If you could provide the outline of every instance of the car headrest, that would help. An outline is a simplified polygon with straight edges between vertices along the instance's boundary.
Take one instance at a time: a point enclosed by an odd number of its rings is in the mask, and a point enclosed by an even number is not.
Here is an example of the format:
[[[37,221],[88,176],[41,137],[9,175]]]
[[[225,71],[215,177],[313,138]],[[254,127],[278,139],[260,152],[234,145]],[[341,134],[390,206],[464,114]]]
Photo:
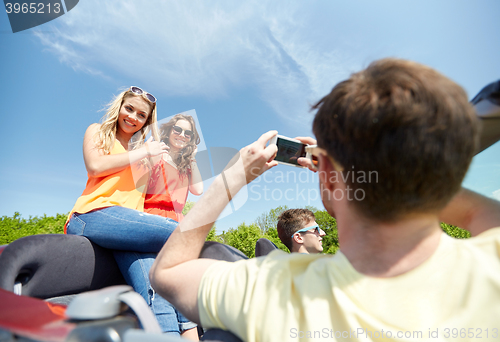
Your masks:
[[[476,111],[477,115],[481,120],[481,132],[479,146],[478,150],[476,154],[482,151],[500,140],[500,80],[486,85],[471,101]]]
[[[272,251],[278,249],[278,247],[271,241],[265,238],[261,238],[256,242],[255,251],[255,257],[264,256],[268,254]]]
[[[0,287],[13,292],[14,284],[19,283],[22,287],[21,294],[43,299],[73,294],[113,285],[126,284],[111,252],[94,244],[84,237],[80,236],[60,234],[48,234],[23,237],[9,244],[0,255]]]
[[[231,246],[223,244],[213,241],[206,241],[203,247],[199,257],[202,258],[206,258],[220,260],[231,261],[236,261],[245,259],[249,259],[246,255],[239,250]]]

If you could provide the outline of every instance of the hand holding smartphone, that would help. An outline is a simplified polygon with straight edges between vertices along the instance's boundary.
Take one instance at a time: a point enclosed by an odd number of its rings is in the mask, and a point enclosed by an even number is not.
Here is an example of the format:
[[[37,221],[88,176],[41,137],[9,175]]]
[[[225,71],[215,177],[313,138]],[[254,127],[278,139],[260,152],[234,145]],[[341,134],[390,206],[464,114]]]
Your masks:
[[[312,160],[314,165],[313,156],[309,153],[306,152],[306,147],[307,145],[298,140],[290,138],[280,135],[275,135],[270,141],[271,144],[276,144],[278,148],[276,156],[274,159],[279,163],[293,166],[297,167],[306,168],[298,163],[298,158],[308,158]]]

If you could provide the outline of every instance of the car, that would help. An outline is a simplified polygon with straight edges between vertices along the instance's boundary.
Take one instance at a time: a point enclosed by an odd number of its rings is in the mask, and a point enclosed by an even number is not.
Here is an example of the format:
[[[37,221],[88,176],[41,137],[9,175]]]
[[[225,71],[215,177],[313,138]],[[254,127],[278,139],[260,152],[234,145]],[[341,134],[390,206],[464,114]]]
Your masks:
[[[127,285],[116,264],[111,251],[98,246],[83,236],[53,234],[51,235],[37,235],[21,238],[6,246],[0,246],[0,341],[69,341],[73,342],[112,341],[186,341],[181,338],[168,336],[161,334],[155,319],[144,300]],[[487,85],[471,100],[482,123],[482,130],[478,153],[500,140],[500,80]],[[242,252],[232,247],[215,242],[206,242],[200,257],[231,261],[235,261],[247,258]],[[205,332],[203,340],[240,341],[237,337],[227,332],[214,330]],[[256,246],[256,256],[264,255],[276,248],[269,240],[261,239]]]
[[[35,341],[146,341],[150,339],[160,341],[183,341],[162,334],[156,320],[145,301],[127,285],[117,266],[111,251],[98,246],[83,236],[60,234],[44,234],[23,237],[0,249],[0,340],[15,341],[18,336]],[[200,257],[231,261],[241,260],[247,258],[242,252],[232,247],[212,241],[206,241]],[[122,311],[123,307],[129,307],[128,311]]]

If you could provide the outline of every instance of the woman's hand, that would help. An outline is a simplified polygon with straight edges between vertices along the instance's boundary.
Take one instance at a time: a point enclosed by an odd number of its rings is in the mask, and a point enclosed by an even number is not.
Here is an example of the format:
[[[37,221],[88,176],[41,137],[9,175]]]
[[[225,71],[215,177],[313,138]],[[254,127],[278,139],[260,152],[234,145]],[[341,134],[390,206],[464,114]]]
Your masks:
[[[168,153],[169,148],[163,141],[159,142],[158,141],[154,141],[153,137],[151,137],[145,142],[144,147],[146,150],[147,156],[155,156],[159,155],[163,153]]]

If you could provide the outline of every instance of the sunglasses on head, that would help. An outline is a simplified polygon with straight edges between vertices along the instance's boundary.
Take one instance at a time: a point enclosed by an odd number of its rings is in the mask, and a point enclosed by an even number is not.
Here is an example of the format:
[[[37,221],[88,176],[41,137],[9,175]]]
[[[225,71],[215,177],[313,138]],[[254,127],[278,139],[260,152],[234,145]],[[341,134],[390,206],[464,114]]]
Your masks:
[[[174,125],[172,128],[173,133],[177,135],[181,135],[184,131],[184,136],[187,138],[192,138],[193,134],[194,134],[192,130],[185,130],[182,128],[178,126]]]
[[[314,233],[318,233],[316,234],[321,235],[322,230],[320,229],[318,225],[312,225],[314,226],[306,227],[296,231],[292,236],[297,233],[306,232],[312,229],[315,229]]]
[[[150,102],[155,103],[156,103],[156,98],[151,94],[146,92],[140,88],[135,86],[131,86],[130,89],[131,92],[138,95],[144,95]]]

